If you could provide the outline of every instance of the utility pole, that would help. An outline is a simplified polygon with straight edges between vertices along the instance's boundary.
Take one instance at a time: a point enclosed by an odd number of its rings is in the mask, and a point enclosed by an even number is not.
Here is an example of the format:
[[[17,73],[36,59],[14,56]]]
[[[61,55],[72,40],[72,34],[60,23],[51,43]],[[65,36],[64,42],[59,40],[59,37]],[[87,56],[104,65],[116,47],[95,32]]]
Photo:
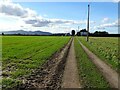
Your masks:
[[[79,30],[79,25],[78,27],[78,32]]]
[[[87,27],[87,43],[89,40],[89,17],[90,9],[90,5],[88,5],[88,14]]]

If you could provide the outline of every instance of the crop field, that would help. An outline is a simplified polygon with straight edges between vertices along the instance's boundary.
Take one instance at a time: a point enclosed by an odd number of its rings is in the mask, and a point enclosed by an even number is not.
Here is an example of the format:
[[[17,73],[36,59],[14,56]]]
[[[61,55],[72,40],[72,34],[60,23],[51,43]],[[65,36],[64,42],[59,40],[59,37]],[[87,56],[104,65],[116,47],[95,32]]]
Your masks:
[[[88,42],[86,42],[86,38],[84,37],[78,37],[79,40],[88,48],[100,58],[106,62],[108,64],[114,69],[117,70],[118,68],[118,38],[106,37],[90,37],[90,41]]]
[[[91,61],[85,52],[82,48],[77,39],[76,37],[74,40],[75,48],[75,50],[77,62],[78,68],[80,79],[82,82],[82,86],[86,88],[109,88],[109,86],[108,81],[107,83],[101,74],[96,67]]]
[[[61,36],[3,36],[2,39],[2,87],[5,88],[11,88],[23,83],[24,83],[24,79],[28,77],[33,74],[36,70],[40,70],[40,69],[44,63],[45,64],[48,60],[52,60],[49,58],[52,57],[55,53],[59,51],[69,42],[70,38],[71,37]],[[108,88],[108,90],[111,86],[102,73],[97,67],[95,63],[93,63],[89,57],[89,56],[83,49],[79,42],[79,41],[84,45],[97,56],[102,60],[108,64],[107,66],[111,66],[114,70],[117,70],[118,68],[118,38],[106,37],[90,37],[89,42],[86,42],[86,37],[72,37],[71,42],[72,43],[73,43],[70,48],[68,48],[67,56],[63,59],[66,61],[67,61],[67,57],[71,56],[71,60],[73,56],[76,56],[74,60],[78,61],[77,62],[77,66],[76,67],[78,70],[79,78],[78,78],[82,86],[82,88]],[[68,54],[70,53],[72,48],[74,48],[75,52],[75,54]],[[65,64],[65,68],[67,64],[65,62],[63,63],[58,64],[59,67],[59,65],[61,66]],[[73,62],[70,63],[70,68],[73,64]],[[58,71],[56,75],[60,75]],[[62,69],[64,71],[63,66],[60,70]],[[52,73],[48,75],[53,75],[53,73]],[[69,73],[67,78],[68,78],[70,73]],[[46,78],[45,78],[46,81],[48,79]],[[48,66],[48,70],[50,70],[49,68]],[[57,66],[56,62],[55,65]],[[109,73],[108,71],[105,72]],[[70,79],[72,76],[71,74]],[[56,57],[55,60],[57,60]],[[68,70],[70,69],[68,68],[67,68]],[[30,80],[26,79],[27,80],[29,81]],[[44,81],[44,77],[43,80]]]
[[[31,74],[31,72],[38,68],[50,58],[54,53],[58,51],[67,44],[70,38],[71,37],[58,37],[50,36],[52,37],[46,36],[3,36],[2,39],[2,68],[3,72],[2,74],[3,78],[2,83],[3,87],[4,87],[8,88],[13,87],[18,84],[22,82],[20,78],[25,77]]]

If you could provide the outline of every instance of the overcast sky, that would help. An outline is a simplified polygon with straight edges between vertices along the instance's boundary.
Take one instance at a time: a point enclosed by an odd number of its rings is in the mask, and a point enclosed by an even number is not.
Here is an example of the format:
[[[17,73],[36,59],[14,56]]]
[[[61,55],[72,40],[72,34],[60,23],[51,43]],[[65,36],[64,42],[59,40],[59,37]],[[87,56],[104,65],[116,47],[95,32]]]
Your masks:
[[[72,29],[74,29],[77,31],[78,31],[78,27],[79,25],[80,29],[86,28],[87,16],[87,6],[89,3],[87,2],[14,2],[7,0],[4,1],[6,2],[1,2],[0,5],[0,31],[5,31],[18,30],[23,29],[21,30],[33,31],[37,30],[50,32],[55,33],[71,32]],[[110,33],[118,33],[118,3],[114,0],[114,2],[90,2],[90,28],[90,32],[93,32],[97,30],[100,31],[107,31]]]

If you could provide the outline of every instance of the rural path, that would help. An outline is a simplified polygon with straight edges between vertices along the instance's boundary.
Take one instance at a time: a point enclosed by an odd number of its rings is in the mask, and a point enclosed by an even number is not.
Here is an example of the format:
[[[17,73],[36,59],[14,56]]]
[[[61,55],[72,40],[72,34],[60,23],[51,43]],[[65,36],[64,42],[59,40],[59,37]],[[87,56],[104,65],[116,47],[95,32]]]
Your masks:
[[[75,57],[74,44],[74,39],[73,39],[70,49],[68,55],[66,64],[65,69],[63,76],[63,80],[61,81],[63,81],[62,86],[62,88],[81,88],[81,85],[79,81],[79,76],[77,66],[77,62]]]
[[[78,40],[79,43],[87,54],[91,60],[102,73],[102,74],[106,79],[109,83],[112,89],[113,88],[118,88],[118,73],[114,70],[108,65],[103,61],[100,59],[87,48]]]

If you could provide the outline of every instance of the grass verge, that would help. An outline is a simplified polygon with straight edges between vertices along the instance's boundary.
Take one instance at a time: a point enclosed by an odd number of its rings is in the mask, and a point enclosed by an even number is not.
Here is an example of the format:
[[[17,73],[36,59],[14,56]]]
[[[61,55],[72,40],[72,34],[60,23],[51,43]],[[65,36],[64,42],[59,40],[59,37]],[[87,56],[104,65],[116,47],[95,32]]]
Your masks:
[[[105,62],[115,70],[117,71],[118,67],[118,59],[119,61],[118,56],[118,43],[117,38],[107,37],[109,38],[103,37],[99,38],[101,37],[90,37],[90,41],[88,42],[86,42],[85,37],[78,37],[79,40],[91,51],[95,54],[102,60]]]
[[[90,60],[87,55],[82,48],[78,42],[76,38],[75,38],[74,42],[75,46],[76,59],[77,59],[79,74],[80,78],[82,81],[82,86],[85,88],[109,88],[109,86],[108,81],[107,83],[101,74],[96,67]]]

